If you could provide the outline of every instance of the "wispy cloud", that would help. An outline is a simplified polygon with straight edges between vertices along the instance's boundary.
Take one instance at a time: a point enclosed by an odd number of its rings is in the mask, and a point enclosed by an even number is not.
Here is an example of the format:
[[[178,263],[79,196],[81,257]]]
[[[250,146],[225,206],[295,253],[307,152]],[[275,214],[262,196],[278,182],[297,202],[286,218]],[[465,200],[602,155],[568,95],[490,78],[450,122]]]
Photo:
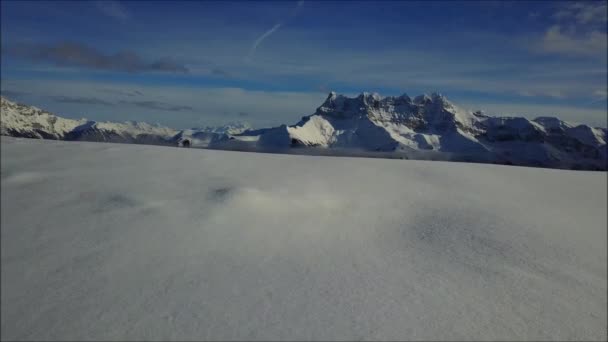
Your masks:
[[[103,89],[99,89],[99,91],[104,93],[117,95],[124,96],[133,97],[138,96],[142,96],[143,94],[141,91],[137,90],[124,90],[120,89],[102,88]]]
[[[608,4],[604,1],[589,1],[585,2],[564,2],[558,11],[554,13],[553,18],[560,20],[575,20],[577,23],[586,25],[587,24],[605,23],[608,18]]]
[[[608,89],[596,89],[592,94],[592,96],[593,100],[588,103],[591,104],[606,101],[608,100]]]
[[[604,100],[608,98],[608,90],[606,89],[599,89],[595,91],[594,91],[593,95],[600,99]]]
[[[608,19],[608,4],[604,1],[591,1],[587,2],[567,2],[561,3],[558,9],[551,17],[555,22],[547,29],[542,37],[541,42],[533,49],[541,52],[568,55],[588,56],[601,58],[605,58],[606,53],[608,37],[606,33],[606,26]]]
[[[146,101],[134,101],[120,100],[116,102],[112,102],[95,97],[75,96],[49,96],[53,101],[59,103],[79,104],[86,105],[99,105],[108,106],[125,105],[134,106],[147,109],[165,111],[192,111],[193,107],[186,105],[178,105],[160,101],[144,100]]]
[[[516,91],[517,94],[523,96],[527,97],[531,97],[544,96],[559,99],[566,98],[565,94],[562,90],[558,89],[542,89],[544,88],[536,89],[525,88],[520,90]]]
[[[259,45],[267,38],[275,32],[288,20],[296,15],[298,11],[304,3],[304,0],[299,0],[288,16],[274,25],[273,27],[266,31],[255,40],[247,56],[246,60],[251,61]]]
[[[138,107],[155,110],[170,111],[189,111],[193,110],[193,107],[185,105],[176,105],[158,101],[120,101],[121,104],[133,105]]]
[[[105,15],[115,19],[123,21],[129,18],[129,14],[119,1],[107,0],[101,1],[95,1],[94,3],[97,8]]]
[[[28,91],[32,95],[19,100],[28,104],[37,106],[67,117],[76,118],[86,117],[98,121],[121,121],[128,120],[154,122],[177,128],[186,128],[204,125],[222,125],[229,121],[238,121],[246,117],[254,127],[266,127],[280,124],[297,122],[304,115],[311,114],[325,99],[326,95],[315,92],[278,92],[246,90],[237,88],[205,88],[153,85],[140,86],[139,90],[144,94],[141,98],[127,98],[117,95],[108,94],[101,97],[98,89],[132,90],[130,86],[115,82],[104,82],[32,79],[3,81],[3,85],[14,91]],[[65,94],[75,97],[96,98],[116,104],[115,106],[96,106],[60,103],[53,100],[52,96],[61,96]],[[245,117],[238,113],[246,113]]]
[[[107,101],[100,99],[92,97],[83,97],[75,96],[77,97],[69,96],[53,96],[51,97],[55,102],[62,103],[80,104],[93,105],[97,105],[112,106],[113,104]]]
[[[2,96],[5,96],[12,99],[24,96],[30,94],[29,92],[20,91],[16,91],[4,89],[3,88],[0,92]]]
[[[16,57],[37,62],[50,63],[62,66],[81,67],[100,70],[106,70],[128,72],[146,72],[151,71],[177,73],[187,73],[188,69],[183,65],[176,63],[170,58],[164,57],[151,62],[146,61],[136,53],[132,51],[123,51],[112,54],[106,54],[92,47],[79,43],[65,42],[53,45],[33,44],[16,44],[8,47],[2,51]]]
[[[331,90],[328,84],[321,84],[317,86],[316,90],[317,90],[322,93],[329,93]]]
[[[233,75],[229,72],[223,69],[219,68],[212,68],[210,71],[211,74],[217,76],[228,77],[232,77]]]
[[[276,23],[272,28],[265,32],[255,40],[250,50],[248,55],[248,59],[252,58],[257,48],[261,42],[281,27],[282,23]]]
[[[595,31],[591,31],[581,34],[577,34],[570,30],[565,29],[559,25],[554,25],[547,30],[540,45],[541,51],[553,53],[557,53],[569,55],[578,55],[602,57],[606,54],[608,36],[605,32]]]

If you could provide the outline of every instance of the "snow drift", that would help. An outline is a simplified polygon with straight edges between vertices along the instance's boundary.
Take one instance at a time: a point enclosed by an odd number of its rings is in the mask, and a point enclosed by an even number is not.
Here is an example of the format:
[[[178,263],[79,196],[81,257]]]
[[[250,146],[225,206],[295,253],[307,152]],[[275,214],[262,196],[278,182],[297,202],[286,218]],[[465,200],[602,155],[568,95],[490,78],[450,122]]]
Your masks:
[[[607,340],[607,298],[607,179],[605,173],[508,167],[493,165],[352,158],[333,158],[79,142],[52,142],[1,137],[1,340],[432,340]]]

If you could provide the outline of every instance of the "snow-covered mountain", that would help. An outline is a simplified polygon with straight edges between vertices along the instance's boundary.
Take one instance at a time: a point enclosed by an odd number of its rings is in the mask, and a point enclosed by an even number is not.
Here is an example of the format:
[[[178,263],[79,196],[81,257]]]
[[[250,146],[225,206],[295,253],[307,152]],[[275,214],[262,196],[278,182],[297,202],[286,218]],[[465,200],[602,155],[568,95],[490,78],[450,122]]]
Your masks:
[[[251,125],[245,122],[230,122],[226,124],[221,126],[207,126],[200,128],[192,128],[193,131],[198,131],[203,132],[223,134],[234,135],[239,134],[248,130],[252,129]]]
[[[2,98],[2,135],[51,139],[125,142],[210,148],[314,154],[379,156],[398,158],[451,160],[579,169],[607,170],[607,129],[574,124],[550,117],[541,117],[531,120],[521,117],[491,117],[480,111],[472,112],[460,108],[439,94],[421,95],[412,99],[405,94],[397,97],[383,97],[375,93],[365,93],[353,98],[331,92],[322,105],[312,114],[304,117],[296,124],[253,130],[247,124],[235,123],[220,127],[205,127],[179,131],[160,126],[133,122],[117,123],[64,119],[34,107],[24,106]]]
[[[179,146],[192,146],[209,148],[213,146],[220,146],[232,138],[232,136],[240,134],[252,128],[248,123],[240,122],[231,122],[222,126],[208,126],[200,128],[193,128],[180,131],[172,140]]]
[[[531,120],[520,117],[491,117],[479,112],[469,112],[458,107],[439,94],[421,95],[412,99],[405,94],[398,97],[382,97],[377,94],[362,93],[354,99],[332,92],[314,114],[303,117],[301,121],[294,125],[244,132],[234,138],[238,140],[256,141],[258,148],[283,148],[306,147],[348,149],[389,152],[405,156],[420,156],[420,152],[428,151],[433,158],[469,161],[570,168],[598,169],[605,170],[607,154],[607,128],[596,128],[585,125],[575,125],[555,118],[541,117]]]
[[[0,134],[12,136],[44,139],[90,141],[98,141],[151,144],[169,145],[173,144],[171,139],[179,131],[158,125],[151,125],[146,123],[127,121],[123,123],[109,122],[97,122],[84,119],[75,120],[63,118],[35,107],[16,103],[1,97],[1,111]]]
[[[1,107],[0,135],[4,135],[44,139],[63,139],[65,135],[73,130],[77,127],[86,123],[86,119],[76,120],[62,118],[35,107],[16,103],[2,97],[0,97]]]

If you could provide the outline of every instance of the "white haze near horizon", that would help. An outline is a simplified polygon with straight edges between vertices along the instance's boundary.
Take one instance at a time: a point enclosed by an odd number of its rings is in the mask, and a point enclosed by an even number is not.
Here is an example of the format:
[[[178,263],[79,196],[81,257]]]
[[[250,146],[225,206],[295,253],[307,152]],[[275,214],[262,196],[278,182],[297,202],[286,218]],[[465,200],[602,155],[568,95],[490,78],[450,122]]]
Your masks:
[[[302,116],[314,113],[317,107],[321,105],[327,96],[328,91],[301,92],[248,90],[239,88],[212,88],[128,85],[105,82],[2,80],[2,89],[20,95],[16,98],[6,95],[9,99],[39,107],[63,117],[75,119],[85,118],[98,121],[142,121],[150,123],[159,123],[177,129],[207,126],[218,126],[237,121],[247,122],[255,128],[260,128],[295,124]],[[448,99],[464,109],[471,110],[483,110],[492,115],[499,116],[522,116],[531,119],[541,116],[554,116],[569,122],[588,124],[595,127],[607,127],[608,110],[553,105],[486,102],[473,102],[447,94]],[[155,102],[176,106],[186,106],[192,108],[176,111],[148,108],[130,104],[115,105],[121,102]],[[52,99],[59,98],[93,99],[102,100],[114,105],[73,103],[61,103]],[[397,96],[402,94],[380,94],[384,96]],[[352,97],[359,95],[355,93],[345,93]],[[412,97],[420,94],[407,92]],[[139,91],[142,95],[132,95]]]
[[[478,164],[282,155],[102,143],[45,141],[1,137],[1,340],[288,340],[607,340],[606,173],[541,169]]]

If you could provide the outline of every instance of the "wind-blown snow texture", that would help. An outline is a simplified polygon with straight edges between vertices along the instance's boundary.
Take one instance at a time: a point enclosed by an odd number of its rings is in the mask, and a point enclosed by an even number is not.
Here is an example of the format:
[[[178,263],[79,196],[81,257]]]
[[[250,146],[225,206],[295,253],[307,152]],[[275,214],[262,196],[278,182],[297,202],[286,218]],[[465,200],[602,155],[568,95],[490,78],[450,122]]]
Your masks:
[[[304,117],[295,125],[254,130],[243,124],[232,124],[225,127],[191,129],[179,131],[143,123],[101,123],[63,119],[35,108],[21,105],[2,99],[2,135],[70,140],[122,142],[267,152],[344,155],[379,156],[398,158],[466,161],[573,169],[608,170],[607,129],[576,125],[555,118],[541,117],[531,120],[519,117],[489,117],[480,112],[471,112],[461,109],[439,94],[421,95],[412,100],[409,96],[389,97],[366,93],[352,99],[332,92],[314,114]]]
[[[188,340],[260,339],[427,340],[605,340],[607,332],[607,235],[607,179],[605,173],[540,169],[477,164],[285,155],[82,142],[51,142],[3,137],[1,147],[1,339]]]

